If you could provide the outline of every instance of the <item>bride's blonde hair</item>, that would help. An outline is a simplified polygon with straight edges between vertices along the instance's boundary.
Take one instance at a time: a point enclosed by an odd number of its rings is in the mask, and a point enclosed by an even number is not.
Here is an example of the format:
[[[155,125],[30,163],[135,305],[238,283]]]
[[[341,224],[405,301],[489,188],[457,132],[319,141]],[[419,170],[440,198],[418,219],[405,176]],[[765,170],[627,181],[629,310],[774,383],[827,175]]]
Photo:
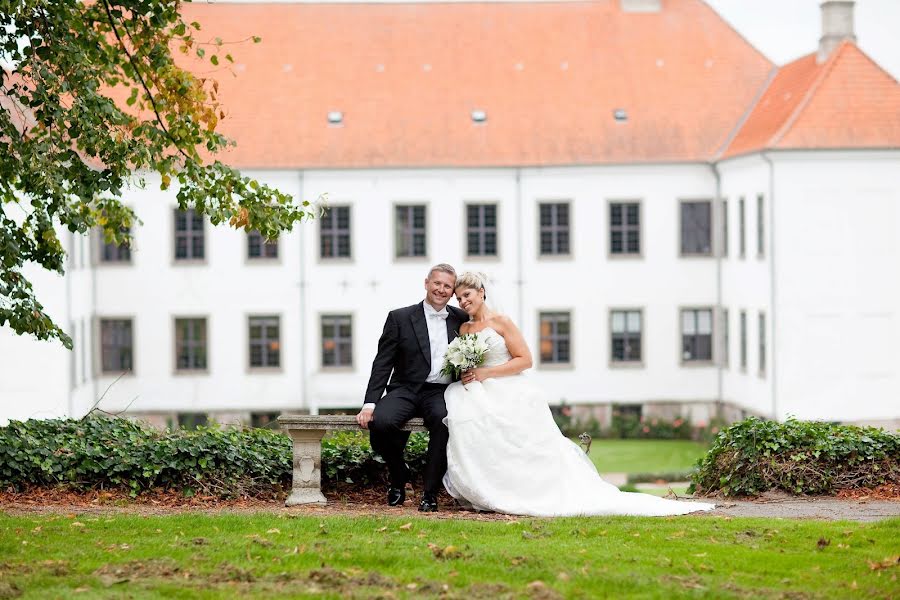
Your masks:
[[[485,301],[487,298],[485,284],[489,278],[484,273],[467,271],[458,277],[456,281],[456,290],[461,287],[470,289],[483,290]]]

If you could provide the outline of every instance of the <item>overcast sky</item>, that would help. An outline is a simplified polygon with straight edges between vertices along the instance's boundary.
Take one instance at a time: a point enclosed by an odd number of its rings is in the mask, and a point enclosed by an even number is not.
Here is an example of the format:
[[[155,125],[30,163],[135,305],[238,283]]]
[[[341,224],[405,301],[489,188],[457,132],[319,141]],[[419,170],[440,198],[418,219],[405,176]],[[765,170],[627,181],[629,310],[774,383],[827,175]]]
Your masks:
[[[756,47],[777,64],[781,65],[816,50],[821,33],[820,0],[706,0],[715,10]],[[861,49],[893,75],[895,79],[900,79],[900,0],[857,0],[854,13],[857,42]]]

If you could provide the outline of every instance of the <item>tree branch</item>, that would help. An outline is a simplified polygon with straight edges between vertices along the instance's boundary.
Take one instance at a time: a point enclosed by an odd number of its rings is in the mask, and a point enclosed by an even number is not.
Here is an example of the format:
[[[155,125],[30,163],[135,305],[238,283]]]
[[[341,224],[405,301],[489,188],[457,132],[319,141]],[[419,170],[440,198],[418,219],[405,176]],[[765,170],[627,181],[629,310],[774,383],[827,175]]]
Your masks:
[[[164,123],[159,112],[154,98],[141,73],[137,63],[132,55],[127,48],[123,40],[118,31],[107,0],[102,0],[106,14],[115,36],[121,48],[128,58],[142,87],[147,94],[157,121],[166,135],[173,143],[180,154],[187,160],[192,160],[180,146],[177,140],[173,137]]]

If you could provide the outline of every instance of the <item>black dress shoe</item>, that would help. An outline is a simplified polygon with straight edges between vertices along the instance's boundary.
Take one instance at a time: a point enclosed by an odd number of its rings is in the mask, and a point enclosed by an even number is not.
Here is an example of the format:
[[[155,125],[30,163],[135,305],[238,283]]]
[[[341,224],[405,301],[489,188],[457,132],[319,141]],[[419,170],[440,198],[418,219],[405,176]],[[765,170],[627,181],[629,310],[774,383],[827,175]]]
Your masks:
[[[429,494],[424,494],[418,510],[421,512],[438,512],[438,507],[436,497],[434,494]]]
[[[390,487],[389,486],[387,496],[387,504],[390,506],[399,506],[403,504],[406,498],[405,489],[401,487],[400,488]]]

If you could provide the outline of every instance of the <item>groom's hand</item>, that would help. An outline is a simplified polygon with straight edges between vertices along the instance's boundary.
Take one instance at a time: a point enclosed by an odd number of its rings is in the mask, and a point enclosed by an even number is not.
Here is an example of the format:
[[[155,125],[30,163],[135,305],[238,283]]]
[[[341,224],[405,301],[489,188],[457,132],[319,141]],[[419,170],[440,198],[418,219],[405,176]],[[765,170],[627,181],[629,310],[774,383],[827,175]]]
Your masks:
[[[364,429],[368,429],[368,425],[373,419],[374,409],[368,408],[364,408],[357,414],[356,419],[360,427]]]

